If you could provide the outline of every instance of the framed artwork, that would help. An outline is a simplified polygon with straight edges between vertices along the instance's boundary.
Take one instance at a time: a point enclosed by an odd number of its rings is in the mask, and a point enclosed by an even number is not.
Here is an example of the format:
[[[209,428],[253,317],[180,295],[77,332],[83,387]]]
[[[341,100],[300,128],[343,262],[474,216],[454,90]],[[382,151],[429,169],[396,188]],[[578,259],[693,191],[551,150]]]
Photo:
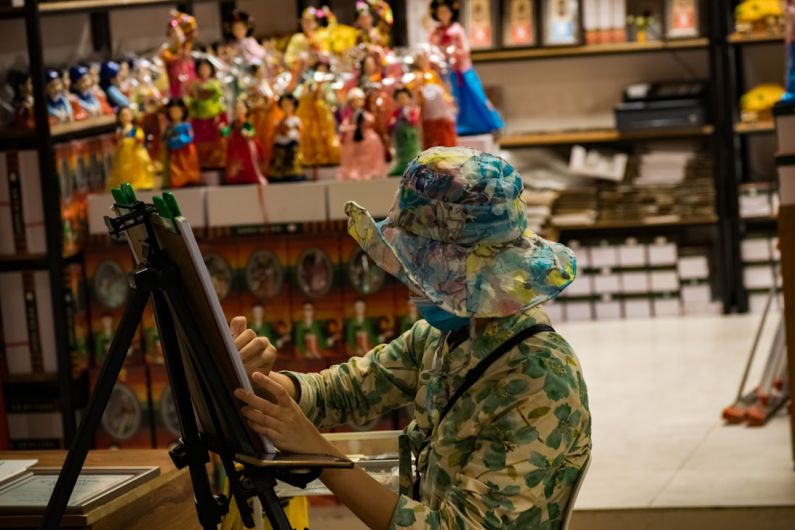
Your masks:
[[[217,254],[209,253],[204,256],[204,261],[208,271],[215,291],[220,301],[223,301],[230,293],[232,287],[233,275],[231,267],[224,258]]]
[[[576,45],[581,43],[581,26],[578,0],[543,0],[544,31],[543,36],[543,44],[546,46],[557,46]]]
[[[495,47],[494,28],[494,12],[492,0],[467,0],[465,3],[465,25],[470,46],[472,50],[485,49],[489,49]]]
[[[666,0],[666,38],[678,38],[695,37],[699,36],[699,13],[698,0]]]
[[[260,299],[269,299],[275,297],[281,292],[284,280],[284,271],[276,255],[272,251],[262,250],[253,253],[248,262],[245,273],[246,283],[250,292]]]
[[[316,248],[312,248],[305,251],[299,256],[296,269],[297,282],[299,287],[303,294],[311,298],[318,298],[327,294],[332,289],[334,270],[331,260],[327,254],[321,250]]]
[[[502,43],[503,47],[524,47],[535,46],[537,43],[537,34],[535,13],[533,0],[503,0],[503,22]]]
[[[367,255],[363,250],[357,249],[352,255],[348,264],[348,273],[350,281],[356,291],[360,294],[373,294],[381,290],[384,285],[386,277],[386,273],[375,264]]]

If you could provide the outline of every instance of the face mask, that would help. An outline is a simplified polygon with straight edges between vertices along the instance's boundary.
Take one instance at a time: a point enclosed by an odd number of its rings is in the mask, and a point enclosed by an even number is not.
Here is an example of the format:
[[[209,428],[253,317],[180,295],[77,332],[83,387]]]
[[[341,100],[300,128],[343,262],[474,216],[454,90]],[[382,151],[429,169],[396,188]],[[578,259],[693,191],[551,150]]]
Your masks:
[[[410,298],[415,305],[419,314],[433,327],[445,333],[455,331],[469,324],[470,319],[461,317],[447,311],[436,305],[426,298],[414,297]]]

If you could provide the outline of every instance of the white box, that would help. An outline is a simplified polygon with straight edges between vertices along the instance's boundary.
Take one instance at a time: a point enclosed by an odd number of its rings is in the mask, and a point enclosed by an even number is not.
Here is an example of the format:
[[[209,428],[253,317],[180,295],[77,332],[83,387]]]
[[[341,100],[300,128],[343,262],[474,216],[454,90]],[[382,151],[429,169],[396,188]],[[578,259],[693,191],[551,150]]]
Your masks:
[[[587,321],[593,319],[592,308],[592,304],[590,301],[580,300],[573,301],[569,300],[565,300],[565,310],[566,320],[571,322],[574,321]]]
[[[206,203],[206,187],[191,187],[170,190],[176,199],[182,214],[189,222],[193,228],[201,228],[207,226]],[[87,201],[87,210],[89,233],[93,235],[107,234],[107,228],[104,222],[104,216],[112,215],[113,198],[110,193],[88,194]],[[140,200],[151,203],[152,199],[155,195],[161,195],[160,191],[142,190],[136,192],[136,197]]]
[[[624,315],[626,319],[637,319],[652,318],[652,306],[650,298],[629,298],[623,300],[624,310]]]
[[[718,302],[683,302],[682,309],[682,314],[686,316],[695,315],[718,315],[722,314],[721,304]]]
[[[619,276],[615,273],[604,271],[602,273],[595,275],[593,280],[594,292],[596,294],[613,294],[621,292]]]
[[[775,237],[770,240],[771,244],[771,249],[772,257],[773,261],[778,262],[780,261],[781,257],[779,245],[779,241],[778,237]]]
[[[568,297],[576,297],[589,296],[594,293],[593,276],[592,274],[578,274],[573,281],[563,292],[564,295]]]
[[[600,245],[590,247],[590,253],[591,265],[593,268],[614,267],[618,266],[618,254],[617,247],[612,245]]]
[[[595,320],[609,320],[620,319],[622,315],[621,310],[621,301],[610,299],[604,299],[594,303]]]
[[[653,301],[653,308],[655,317],[672,317],[681,315],[681,309],[680,300],[676,298],[655,298]]]
[[[682,285],[680,289],[680,295],[683,305],[694,304],[706,304],[712,302],[711,290],[709,284],[693,284],[689,285]]]
[[[772,260],[772,251],[770,238],[746,238],[741,241],[741,258],[744,263],[753,262],[768,262]]]
[[[400,180],[396,178],[386,178],[367,181],[329,182],[327,186],[329,219],[334,220],[348,219],[343,208],[348,201],[354,201],[366,208],[376,218],[385,218],[389,212],[396,196]]]
[[[265,224],[282,224],[325,221],[328,219],[326,189],[329,184],[322,182],[306,182],[259,186],[255,185],[208,187],[206,191],[207,197],[207,224],[210,228],[237,226],[257,226]]]
[[[650,290],[649,274],[645,271],[627,271],[620,274],[621,292],[628,294],[639,294],[648,293]]]
[[[648,264],[647,249],[647,245],[634,243],[636,244],[626,244],[618,247],[618,259],[620,267],[643,267]]]
[[[676,271],[672,270],[652,270],[650,274],[651,292],[670,292],[679,290],[679,278]]]
[[[746,289],[767,289],[771,288],[777,283],[774,274],[774,267],[771,265],[759,265],[757,266],[745,266],[743,270],[743,275],[744,285]]]
[[[676,265],[677,259],[677,246],[673,243],[656,243],[648,246],[648,254],[649,264],[653,266]]]
[[[678,272],[680,279],[687,280],[699,280],[709,278],[709,270],[707,256],[681,256],[678,261]]]

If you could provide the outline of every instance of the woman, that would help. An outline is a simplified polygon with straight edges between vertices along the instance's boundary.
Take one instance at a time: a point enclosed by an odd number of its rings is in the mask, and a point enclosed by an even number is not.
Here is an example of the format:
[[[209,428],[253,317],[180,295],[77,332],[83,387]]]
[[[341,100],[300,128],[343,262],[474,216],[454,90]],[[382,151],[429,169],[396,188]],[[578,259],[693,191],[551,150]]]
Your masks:
[[[567,343],[548,326],[548,318],[539,304],[558,295],[573,279],[577,265],[569,248],[546,241],[527,229],[521,176],[501,158],[463,148],[434,148],[421,153],[407,169],[389,217],[378,225],[363,207],[348,203],[349,231],[376,264],[411,287],[422,320],[390,344],[378,346],[364,356],[313,374],[267,373],[275,358],[275,349],[242,346],[254,333],[241,330],[244,323],[239,317],[232,325],[248,369],[255,387],[275,395],[275,404],[238,388],[234,395],[247,403],[242,411],[254,431],[266,434],[283,451],[340,454],[315,428],[351,421],[360,424],[413,402],[415,418],[401,438],[401,496],[392,493],[361,470],[323,470],[320,479],[370,528],[458,529],[463,528],[558,528],[574,483],[590,453],[590,423],[585,386],[577,358]],[[465,376],[493,353],[496,359],[457,400]],[[416,458],[419,482],[410,473],[410,451]]]

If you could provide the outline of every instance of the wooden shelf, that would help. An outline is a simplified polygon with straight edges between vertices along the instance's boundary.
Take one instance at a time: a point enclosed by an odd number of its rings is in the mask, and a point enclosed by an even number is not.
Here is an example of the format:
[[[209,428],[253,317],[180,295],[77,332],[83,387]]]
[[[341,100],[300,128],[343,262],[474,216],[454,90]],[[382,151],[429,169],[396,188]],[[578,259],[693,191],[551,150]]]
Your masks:
[[[6,272],[26,270],[32,270],[47,269],[47,260],[45,255],[41,254],[26,254],[20,255],[0,256],[0,272]]]
[[[678,221],[664,222],[643,222],[643,220],[617,221],[597,221],[591,224],[579,225],[571,225],[561,226],[553,225],[553,228],[559,232],[571,232],[575,231],[580,232],[631,229],[646,229],[653,228],[657,229],[691,227],[691,226],[712,225],[717,222],[717,216],[709,216],[711,217],[684,219]]]
[[[116,127],[116,118],[112,115],[101,116],[81,121],[59,124],[51,126],[51,134],[54,142],[64,142],[109,133],[114,131]]]
[[[764,121],[766,122],[746,123],[740,122],[736,123],[734,128],[736,133],[745,135],[750,134],[759,134],[773,132],[775,131],[775,124],[771,120],[770,122]]]
[[[159,0],[65,0],[61,1],[43,2],[39,4],[39,11],[43,14],[50,14],[76,12],[85,12],[132,7],[141,7],[166,5],[176,6],[176,0],[169,1]]]
[[[553,133],[538,133],[506,135],[500,138],[499,143],[501,148],[514,148],[540,146],[557,145],[604,143],[622,141],[667,138],[703,137],[712,135],[714,129],[710,124],[701,127],[689,128],[659,129],[644,131],[621,132],[616,129],[605,129],[557,132]]]
[[[671,50],[694,49],[705,49],[709,42],[706,38],[687,39],[638,43],[637,42],[558,47],[484,50],[471,52],[473,62],[490,62],[584,56],[626,54],[656,52]]]
[[[728,36],[729,43],[738,44],[770,43],[777,42],[784,42],[784,35],[782,34],[759,33],[747,34],[735,32]]]

